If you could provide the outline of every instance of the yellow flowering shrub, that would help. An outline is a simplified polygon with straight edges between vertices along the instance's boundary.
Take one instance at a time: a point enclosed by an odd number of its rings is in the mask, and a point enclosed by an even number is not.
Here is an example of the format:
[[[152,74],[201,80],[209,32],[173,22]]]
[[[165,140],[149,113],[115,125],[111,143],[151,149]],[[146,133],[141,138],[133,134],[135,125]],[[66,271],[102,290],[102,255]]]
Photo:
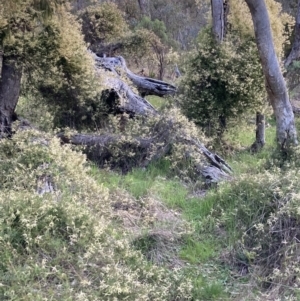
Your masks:
[[[62,146],[59,140],[50,135],[32,130],[18,132],[9,140],[1,139],[0,145],[0,300],[139,300],[189,300],[191,289],[188,279],[183,280],[180,271],[171,271],[149,264],[140,253],[133,248],[128,235],[114,221],[112,210],[112,194],[90,175],[85,155],[75,152],[68,146]],[[44,185],[52,188],[47,191]]]

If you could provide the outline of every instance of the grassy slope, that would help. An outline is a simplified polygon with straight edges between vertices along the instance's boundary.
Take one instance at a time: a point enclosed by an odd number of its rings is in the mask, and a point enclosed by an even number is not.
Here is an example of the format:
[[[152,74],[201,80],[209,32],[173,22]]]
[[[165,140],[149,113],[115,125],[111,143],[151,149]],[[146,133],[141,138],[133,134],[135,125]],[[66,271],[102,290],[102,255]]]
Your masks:
[[[36,300],[158,300],[172,300],[176,297],[186,301],[191,291],[188,279],[184,279],[180,271],[174,271],[151,264],[134,248],[128,232],[120,225],[125,218],[120,215],[121,208],[132,206],[151,220],[140,225],[147,225],[155,219],[147,203],[141,204],[129,194],[119,189],[108,189],[103,186],[104,178],[97,181],[91,176],[84,156],[71,150],[69,146],[63,146],[49,134],[33,131],[22,131],[15,134],[12,139],[4,139],[0,141],[0,300]],[[54,193],[37,194],[37,188],[45,188],[45,182],[54,187]],[[185,231],[186,226],[181,223],[176,229]],[[120,208],[117,214],[115,208]]]
[[[263,198],[268,196],[268,181],[260,183],[259,176],[264,174],[266,168],[270,163],[275,144],[275,127],[271,125],[266,128],[266,147],[259,154],[252,154],[247,150],[254,140],[254,126],[245,125],[226,134],[227,141],[234,149],[226,154],[227,160],[234,170],[237,179],[230,183],[225,183],[209,191],[205,192],[195,184],[182,183],[170,175],[170,167],[167,161],[162,161],[150,167],[146,170],[137,169],[122,177],[113,173],[93,169],[93,175],[109,189],[123,189],[127,191],[138,200],[146,200],[150,196],[164,203],[167,207],[176,212],[189,223],[193,230],[183,236],[174,247],[177,250],[170,255],[179,259],[184,274],[193,279],[193,300],[252,300],[262,292],[261,287],[252,279],[256,277],[250,270],[249,258],[245,258],[251,253],[246,247],[241,249],[241,253],[235,253],[234,249],[239,245],[244,233],[253,227],[264,213],[257,208],[264,208],[265,204]],[[145,238],[142,245],[136,245],[147,257],[147,251],[154,247],[150,236],[146,234],[151,232],[151,227],[145,227],[144,232]],[[262,300],[267,297],[256,297]]]
[[[273,154],[275,131],[272,121],[267,130],[267,143],[262,152],[253,155],[246,149],[252,144],[254,137],[254,126],[244,125],[227,133],[226,139],[229,146],[224,152],[227,160],[234,170],[235,180],[203,192],[203,187],[196,183],[183,183],[173,175],[168,161],[160,161],[146,169],[137,169],[126,175],[121,175],[93,167],[87,172],[84,168],[80,180],[72,171],[72,161],[69,167],[62,167],[63,161],[54,166],[54,171],[64,183],[64,193],[63,204],[68,204],[69,199],[74,200],[74,216],[80,213],[81,204],[76,200],[78,192],[87,194],[83,209],[91,215],[87,224],[97,228],[93,222],[103,215],[90,209],[100,202],[94,195],[98,189],[104,195],[108,194],[100,204],[106,208],[111,206],[113,211],[107,213],[104,223],[108,225],[107,235],[101,238],[106,243],[120,244],[125,244],[126,254],[133,253],[124,260],[120,269],[116,269],[107,280],[109,293],[122,301],[122,293],[130,300],[155,300],[144,292],[157,290],[170,281],[174,281],[174,287],[184,279],[191,279],[193,285],[191,293],[193,300],[255,300],[266,300],[265,296],[259,297],[265,286],[262,282],[263,276],[255,271],[266,267],[258,259],[266,255],[258,250],[262,245],[256,236],[268,237],[268,217],[279,208],[287,205],[284,196],[286,192],[298,193],[297,187],[290,180],[298,181],[297,166],[292,164],[293,175],[289,175],[284,169],[276,170],[280,163]],[[0,275],[0,294],[5,292],[5,283],[15,283],[9,294],[16,294],[16,298],[6,300],[31,300],[23,296],[33,294],[37,300],[48,294],[55,300],[62,298],[50,293],[62,284],[64,298],[59,300],[72,300],[83,291],[90,298],[105,300],[107,292],[97,292],[97,284],[83,277],[86,265],[80,266],[75,258],[83,256],[87,251],[83,244],[89,245],[97,233],[89,233],[86,240],[80,241],[69,260],[64,252],[57,260],[51,254],[55,253],[65,244],[64,237],[50,237],[49,242],[42,246],[42,252],[34,246],[32,260],[27,260],[24,254],[13,253],[15,258],[6,252],[7,245],[3,243],[0,256],[5,258]],[[34,181],[34,175],[41,173],[33,167],[40,163],[49,160],[49,154],[42,149],[36,150],[36,146],[28,147],[17,141],[11,142],[23,147],[23,153],[18,153],[15,159],[10,149],[14,145],[2,145],[7,152],[7,158],[0,162],[2,170],[8,168],[7,162],[13,166],[18,162],[20,176],[14,180],[21,194],[17,196],[2,190],[1,207],[5,215],[7,210],[14,211],[4,206],[6,197],[12,202],[16,199],[17,210],[26,209],[22,204],[25,192],[28,199],[32,197],[27,194],[35,188],[35,182],[28,187],[19,179],[32,173],[30,180]],[[278,278],[266,278],[264,284],[275,280],[281,284],[279,292],[284,296],[296,295],[297,286],[290,280],[298,277],[295,270],[291,276],[282,275]],[[123,255],[119,250],[106,248],[103,254],[97,255],[104,259],[110,268],[120,261]],[[33,222],[39,216],[43,203],[39,198],[33,197]],[[94,280],[102,267],[96,260],[89,268],[94,267],[89,272]],[[68,179],[63,178],[70,173],[77,181],[82,181],[82,189],[78,183],[75,190]],[[96,182],[95,192],[87,190],[84,178]],[[127,274],[133,276],[125,281],[120,293],[116,283]],[[259,225],[265,227],[261,233],[248,234],[249,230],[253,229]],[[179,295],[171,296],[169,288],[162,292],[171,300]],[[167,270],[179,271],[173,279],[168,276]],[[66,225],[58,223],[58,228],[73,225],[71,216]],[[15,273],[7,273],[12,268],[11,260],[16,260]],[[136,290],[134,283],[139,283],[140,290],[134,295],[130,290]],[[151,273],[155,271],[153,276],[140,272],[139,266]],[[10,232],[13,243],[18,235],[15,230]],[[62,264],[63,269],[53,272],[52,268]],[[81,281],[74,291],[73,281]],[[45,256],[49,258],[49,265],[44,265]],[[8,229],[1,227],[4,238]],[[164,272],[156,270],[158,265],[164,268]],[[278,185],[283,176],[286,184]],[[106,259],[105,253],[110,253],[114,255]],[[161,277],[166,277],[165,283],[157,279]],[[48,285],[42,280],[47,275]],[[66,279],[65,274],[72,275],[71,279]],[[71,170],[67,173],[61,172],[66,168]],[[164,296],[156,300],[168,300]],[[266,167],[271,175],[266,175]],[[63,215],[56,221],[65,219]],[[32,274],[35,261],[37,265]],[[36,232],[34,239],[40,236]],[[45,235],[50,232],[45,228]],[[144,258],[139,258],[140,251]],[[273,294],[270,288],[268,295]],[[279,248],[279,253],[285,251]],[[283,264],[289,267],[287,261]],[[33,285],[34,289],[27,289]],[[14,228],[14,219],[11,224]]]
[[[157,251],[162,253],[167,252],[170,254],[161,254],[159,264],[165,264],[179,262],[179,266],[183,269],[186,276],[192,278],[194,287],[193,294],[194,300],[224,300],[229,296],[226,292],[226,287],[223,285],[228,276],[228,272],[226,268],[221,267],[219,263],[213,260],[217,257],[218,248],[221,246],[210,236],[197,234],[197,221],[209,213],[210,205],[203,198],[193,197],[191,187],[167,176],[169,172],[169,166],[168,162],[162,161],[146,170],[137,169],[124,176],[120,176],[114,173],[99,170],[95,167],[92,172],[95,178],[106,187],[112,190],[121,188],[127,191],[138,200],[143,200],[147,201],[149,197],[163,203],[184,220],[190,224],[191,230],[180,238],[171,248],[166,247]],[[144,229],[144,240],[142,245],[136,245],[146,256],[150,249],[158,246],[154,246],[149,235],[155,225],[150,225]],[[168,256],[173,257],[164,260]]]
[[[184,235],[183,239],[178,243],[177,250],[173,255],[178,257],[181,261],[186,274],[193,278],[194,289],[193,294],[195,300],[221,300],[230,299],[239,288],[234,284],[235,280],[232,276],[228,266],[224,265],[220,259],[221,255],[225,248],[230,248],[230,243],[234,241],[234,226],[230,236],[226,235],[222,236],[213,232],[215,221],[211,220],[211,228],[209,229],[209,219],[217,201],[220,195],[230,191],[229,184],[225,184],[220,188],[205,192],[195,184],[182,183],[170,175],[170,164],[166,161],[161,161],[145,170],[137,169],[124,176],[93,168],[93,175],[110,190],[117,189],[124,189],[137,199],[146,199],[150,196],[161,201],[169,208],[177,212],[192,226],[193,230],[188,234]],[[273,145],[274,127],[267,128],[267,145],[263,152],[253,156],[243,148],[251,145],[254,135],[253,126],[249,132],[249,127],[245,127],[240,131],[229,133],[227,139],[241,151],[228,156],[228,160],[235,170],[235,174],[241,174],[262,169],[266,159]],[[147,231],[151,231],[151,226],[146,231],[145,236],[147,240]]]

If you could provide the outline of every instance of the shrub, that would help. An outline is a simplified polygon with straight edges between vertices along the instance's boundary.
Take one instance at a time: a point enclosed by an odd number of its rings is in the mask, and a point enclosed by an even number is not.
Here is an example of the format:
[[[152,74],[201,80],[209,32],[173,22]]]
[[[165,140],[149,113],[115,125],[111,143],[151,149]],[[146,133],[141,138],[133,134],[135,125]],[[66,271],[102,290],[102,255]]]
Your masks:
[[[217,44],[209,30],[205,30],[200,33],[198,40],[198,50],[191,56],[187,65],[187,72],[182,82],[181,87],[182,91],[180,99],[180,103],[184,113],[187,116],[198,125],[205,129],[208,134],[212,136],[217,134],[221,136],[227,126],[238,123],[236,122],[251,110],[256,110],[262,106],[265,97],[263,76],[260,63],[258,57],[256,46],[254,41],[250,39],[243,41],[235,36],[228,36],[227,40],[221,44]]]
[[[245,174],[238,177],[235,181],[221,185],[218,190],[207,195],[205,202],[210,202],[211,206],[210,213],[199,221],[199,231],[207,234],[207,228],[218,234],[227,248],[227,255],[222,254],[222,260],[226,259],[228,263],[238,269],[239,273],[250,274],[262,288],[275,289],[290,295],[296,293],[295,287],[299,287],[300,279],[298,264],[299,245],[298,241],[300,220],[299,215],[299,173],[297,168],[293,169],[291,164],[289,169],[281,170],[274,166],[267,171],[256,174]],[[298,155],[299,150],[295,150]]]
[[[24,47],[26,51],[24,54],[24,74],[22,84],[22,91],[28,102],[32,102],[34,107],[35,102],[42,103],[47,103],[44,106],[52,116],[52,127],[62,127],[67,126],[81,128],[94,128],[100,125],[105,117],[106,111],[101,101],[101,79],[96,73],[94,66],[94,60],[87,50],[81,31],[80,25],[74,16],[64,9],[61,9],[59,15],[54,15],[48,22],[44,29],[36,33]]]
[[[205,166],[209,165],[207,159],[200,149],[200,145],[204,144],[208,141],[205,137],[193,123],[188,121],[186,117],[181,114],[180,110],[167,108],[159,115],[151,117],[143,118],[128,119],[124,128],[120,131],[120,117],[110,117],[109,133],[105,132],[108,138],[111,138],[104,148],[101,146],[87,147],[85,151],[89,159],[96,163],[101,167],[106,167],[126,173],[136,167],[147,167],[149,163],[154,162],[161,158],[166,158],[170,163],[170,174],[178,176],[186,181],[192,181],[203,180],[201,172]]]
[[[79,16],[82,21],[82,30],[85,37],[85,41],[92,45],[111,41],[121,37],[125,33],[128,28],[122,13],[114,3],[104,2],[104,3],[88,7],[88,8],[81,12]]]
[[[118,228],[111,210],[112,199],[107,189],[97,182],[90,176],[85,156],[73,151],[67,146],[61,146],[60,141],[48,135],[34,131],[23,131],[15,134],[12,139],[0,141],[0,299],[5,300],[138,300],[190,300],[191,287],[188,280],[183,280],[179,271],[169,271],[151,264],[144,259],[140,252],[134,250],[124,229]],[[38,193],[38,187],[44,178],[50,179],[53,186],[53,192]]]

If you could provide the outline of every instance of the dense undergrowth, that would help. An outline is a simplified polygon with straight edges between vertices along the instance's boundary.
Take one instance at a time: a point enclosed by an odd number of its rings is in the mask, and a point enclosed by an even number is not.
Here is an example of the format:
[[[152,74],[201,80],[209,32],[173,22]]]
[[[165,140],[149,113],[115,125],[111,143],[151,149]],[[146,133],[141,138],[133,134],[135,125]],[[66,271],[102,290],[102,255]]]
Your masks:
[[[254,126],[246,124],[225,134],[226,144],[221,149],[235,171],[234,179],[209,190],[204,190],[200,183],[182,183],[172,175],[169,161],[163,160],[145,170],[137,169],[126,175],[121,177],[116,174],[93,169],[94,174],[111,189],[123,189],[129,192],[138,200],[143,202],[151,198],[159,200],[189,224],[190,230],[183,235],[181,240],[174,238],[162,247],[161,241],[164,231],[159,224],[149,225],[138,235],[138,242],[134,233],[134,244],[148,260],[160,264],[179,264],[184,273],[191,277],[193,285],[193,300],[276,300],[298,300],[299,292],[299,273],[297,268],[299,215],[299,196],[298,147],[288,152],[281,153],[275,150],[275,129],[271,119],[266,131],[266,147],[259,153],[253,154],[248,150],[254,138]],[[156,232],[156,236],[152,235],[153,229],[158,225],[162,233]]]
[[[151,18],[143,17],[135,1],[115,1],[118,5],[106,3],[80,11],[83,2],[88,6],[96,1],[76,1],[72,14],[67,7],[56,7],[59,14],[53,14],[54,8],[45,1],[3,1],[3,5],[0,38],[4,48],[3,66],[8,56],[23,68],[22,95],[18,101],[17,115],[28,119],[35,129],[25,120],[16,122],[12,137],[0,140],[0,300],[27,301],[65,300],[84,301],[150,300],[165,301],[227,301],[300,300],[300,278],[299,259],[300,225],[299,146],[283,151],[276,150],[274,121],[269,115],[265,147],[258,153],[250,153],[256,130],[248,112],[266,110],[261,71],[252,34],[252,22],[244,2],[232,0],[229,18],[230,26],[221,51],[217,51],[209,32],[200,32],[198,49],[193,41],[202,26],[207,23],[206,4],[195,6],[200,1],[162,1],[148,8]],[[143,118],[131,115],[113,115],[103,102],[102,83],[95,72],[92,58],[86,51],[86,41],[95,52],[111,55],[124,55],[131,70],[142,75],[164,77],[177,84],[180,97],[161,98],[152,96],[146,97],[160,112],[159,116]],[[76,131],[116,135],[115,143],[105,144],[105,151],[95,148],[91,150],[61,144],[53,130],[57,127],[63,127],[57,131],[72,134]],[[200,143],[222,155],[234,170],[228,181],[214,184],[201,178],[201,169],[208,162],[199,148]],[[290,17],[280,12],[279,4],[268,0],[276,47],[279,54],[294,25]],[[144,153],[136,137],[151,138],[151,146]],[[202,131],[189,121],[176,106],[181,106],[186,115],[202,126]],[[112,44],[120,48],[107,54],[101,47]],[[183,40],[184,27],[190,33]],[[171,10],[167,14],[163,7],[164,3]],[[173,40],[179,31],[180,41]],[[184,9],[188,13],[178,17]],[[88,161],[83,149],[93,162]],[[204,132],[215,137],[205,137]]]
[[[246,123],[227,132],[224,137],[225,143],[216,146],[235,170],[232,180],[207,189],[201,181],[184,181],[174,173],[171,160],[163,159],[145,168],[138,168],[124,175],[94,166],[79,152],[61,144],[52,134],[35,131],[19,131],[9,140],[0,140],[0,263],[0,300],[219,300],[291,300],[299,300],[299,270],[297,266],[299,251],[299,158],[299,147],[284,153],[275,152],[275,128],[271,119],[266,130],[266,147],[259,153],[253,154],[248,150],[254,139],[254,125]]]
[[[44,133],[33,131],[21,131],[8,140],[1,140],[0,145],[1,152],[0,201],[0,300],[177,300],[188,300],[191,293],[190,279],[184,279],[180,270],[171,271],[165,268],[152,265],[137,251],[132,247],[129,235],[122,231],[122,227],[115,221],[114,206],[124,206],[133,197],[115,193],[111,195],[110,191],[88,174],[89,170],[85,157],[66,146],[61,146],[59,141]],[[187,227],[183,225],[183,232]]]

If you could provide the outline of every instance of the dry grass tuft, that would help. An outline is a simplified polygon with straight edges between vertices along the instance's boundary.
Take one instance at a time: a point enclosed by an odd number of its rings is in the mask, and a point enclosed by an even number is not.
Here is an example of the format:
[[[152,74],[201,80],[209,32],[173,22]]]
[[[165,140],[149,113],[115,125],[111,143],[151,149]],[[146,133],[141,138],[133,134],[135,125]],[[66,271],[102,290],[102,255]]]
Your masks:
[[[159,265],[167,264],[171,268],[179,267],[183,266],[183,262],[179,259],[178,254],[182,241],[183,236],[187,234],[192,230],[190,225],[184,220],[179,213],[166,207],[162,202],[150,196],[143,198],[135,199],[125,192],[117,191],[114,196],[115,201],[112,204],[116,218],[120,221],[125,230],[129,232],[131,237],[132,242],[136,249],[140,250],[147,259],[152,262]],[[119,198],[115,199],[118,194]]]

